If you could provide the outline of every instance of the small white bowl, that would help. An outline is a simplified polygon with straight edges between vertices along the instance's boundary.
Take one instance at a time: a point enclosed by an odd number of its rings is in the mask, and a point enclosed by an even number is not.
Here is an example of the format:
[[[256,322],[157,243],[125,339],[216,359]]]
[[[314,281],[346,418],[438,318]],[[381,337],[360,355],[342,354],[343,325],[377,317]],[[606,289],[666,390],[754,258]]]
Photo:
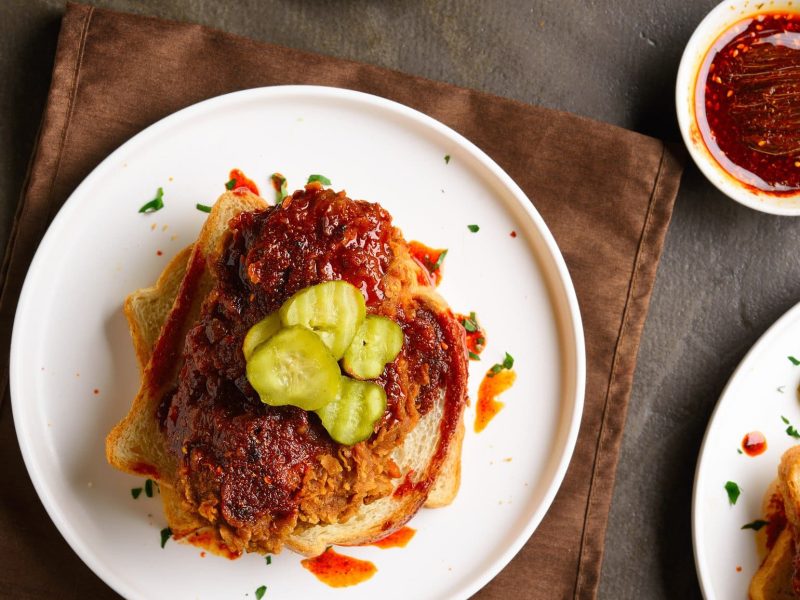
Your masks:
[[[698,74],[709,50],[717,39],[732,26],[746,18],[765,13],[800,13],[800,0],[726,0],[713,9],[701,22],[695,30],[684,51],[678,73],[676,87],[676,107],[679,126],[685,144],[694,161],[709,181],[727,196],[744,205],[759,211],[780,215],[800,216],[800,191],[790,195],[775,195],[746,186],[723,169],[707,148],[697,124],[695,113],[695,92]]]

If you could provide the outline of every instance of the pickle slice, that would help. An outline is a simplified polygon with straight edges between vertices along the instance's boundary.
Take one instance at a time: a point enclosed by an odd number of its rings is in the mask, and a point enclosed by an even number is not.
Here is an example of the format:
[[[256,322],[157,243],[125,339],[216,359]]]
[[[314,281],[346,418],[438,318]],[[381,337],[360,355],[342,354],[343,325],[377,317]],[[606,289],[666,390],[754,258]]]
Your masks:
[[[331,352],[336,360],[340,359],[352,341],[366,314],[365,302],[362,293],[354,286],[344,281],[329,281],[306,288],[296,293],[283,304],[279,311],[282,323],[287,326],[301,325],[315,332],[322,340]]]
[[[351,445],[369,438],[373,431],[376,421],[383,416],[387,403],[386,394],[383,388],[375,383],[355,380],[342,375],[339,393],[335,399],[315,412],[320,416],[323,425],[334,441],[347,445]]]
[[[337,363],[326,346],[315,333],[301,326],[295,326],[282,329],[256,348],[247,363],[246,368],[247,378],[252,386],[260,395],[262,402],[272,406],[292,405],[307,410],[316,410],[336,399],[340,387],[341,373]]]
[[[279,331],[282,326],[279,315],[275,311],[251,327],[245,337],[243,344],[243,353],[246,360],[249,360],[255,349],[261,344],[266,341]]]
[[[345,370],[351,375],[359,379],[373,379],[379,377],[382,373],[386,364],[393,361],[401,350],[404,338],[402,329],[396,322],[385,317],[369,315],[365,319],[343,357],[342,363]]]

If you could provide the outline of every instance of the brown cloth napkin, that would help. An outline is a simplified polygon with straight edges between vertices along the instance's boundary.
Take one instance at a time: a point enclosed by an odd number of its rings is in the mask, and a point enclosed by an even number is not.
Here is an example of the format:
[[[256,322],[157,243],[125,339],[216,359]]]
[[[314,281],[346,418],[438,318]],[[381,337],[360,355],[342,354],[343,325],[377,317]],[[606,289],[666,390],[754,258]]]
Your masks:
[[[80,181],[111,151],[151,123],[197,101],[235,90],[282,84],[316,84],[360,90],[407,104],[449,125],[483,149],[525,190],[553,233],[566,259],[579,299],[585,330],[588,369],[584,412],[579,439],[567,476],[543,523],[510,565],[476,596],[480,598],[592,598],[596,595],[614,476],[638,346],[662,246],[680,178],[681,165],[661,141],[590,120],[388,70],[261,43],[198,26],[124,14],[70,4],[62,24],[48,102],[3,269],[4,283],[0,314],[3,360],[7,354],[11,325],[19,292],[30,260],[52,217]],[[114,593],[85,567],[65,543],[45,513],[27,477],[12,428],[9,402],[3,403],[0,446],[7,467],[0,509],[0,589],[14,598],[40,598],[57,590],[64,599],[114,597]]]

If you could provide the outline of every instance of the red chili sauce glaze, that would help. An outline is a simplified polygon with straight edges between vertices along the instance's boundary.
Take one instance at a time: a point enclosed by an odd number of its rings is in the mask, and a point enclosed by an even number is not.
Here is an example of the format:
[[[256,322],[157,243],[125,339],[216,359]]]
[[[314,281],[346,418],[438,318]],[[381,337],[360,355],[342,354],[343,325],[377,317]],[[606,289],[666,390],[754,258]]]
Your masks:
[[[164,396],[157,415],[168,441],[168,451],[178,462],[195,498],[209,498],[220,521],[236,528],[252,528],[264,515],[271,515],[276,527],[291,527],[299,506],[298,494],[307,473],[322,453],[335,456],[339,450],[315,415],[291,406],[273,407],[263,404],[246,379],[242,342],[249,328],[301,289],[322,281],[342,279],[361,289],[369,308],[379,305],[385,294],[381,281],[393,256],[389,241],[393,233],[390,215],[377,204],[351,200],[319,186],[310,186],[285,199],[281,205],[260,211],[242,213],[230,221],[231,232],[215,270],[217,285],[204,304],[200,317],[185,335],[169,320],[152,356],[156,386],[167,383],[181,355],[183,360],[177,388]],[[463,343],[463,328],[450,316],[419,307],[411,318],[400,311],[396,317],[404,331],[404,349],[409,373],[426,372],[414,404],[421,416],[429,411],[443,386],[456,398],[466,385],[466,361],[453,361],[446,348]],[[400,418],[406,399],[395,363],[391,363],[378,381],[387,392],[387,410],[379,428]],[[463,401],[447,402],[434,464],[442,464],[463,408]],[[180,309],[197,289],[204,257],[194,258],[176,302]],[[429,490],[435,477],[422,475],[418,484]]]
[[[442,277],[441,267],[447,251],[446,249],[433,249],[417,241],[410,241],[409,248],[412,258],[420,264],[428,275],[430,281],[424,280],[419,283],[426,284],[431,282],[437,287],[441,281]]]
[[[495,373],[490,370],[485,375],[479,387],[477,404],[476,405],[476,417],[474,427],[476,433],[483,431],[497,414],[504,407],[504,403],[497,401],[497,397],[511,387],[516,379],[516,375],[514,371],[505,369]]]
[[[332,548],[328,548],[324,553],[316,557],[302,560],[301,565],[311,572],[322,582],[332,587],[346,587],[356,585],[369,579],[378,571],[373,563],[337,553]]]
[[[780,494],[774,493],[771,497],[767,507],[765,518],[768,521],[765,527],[766,535],[766,547],[769,551],[772,549],[781,533],[787,524],[787,519],[783,500]]]
[[[229,180],[234,182],[230,188],[234,193],[241,194],[246,190],[248,190],[254,194],[259,195],[259,190],[256,184],[250,179],[239,169],[232,169],[229,174]]]
[[[765,436],[760,432],[754,431],[745,435],[742,441],[742,450],[749,456],[754,457],[763,453],[767,448],[767,442]]]
[[[485,331],[476,317],[474,312],[469,315],[457,314],[453,315],[462,325],[465,328],[467,349],[471,353],[470,360],[479,360],[478,356],[482,353],[486,344],[486,335]]]
[[[416,530],[408,526],[404,526],[393,533],[369,545],[375,546],[382,549],[405,547],[409,543],[416,533]]]
[[[792,194],[800,188],[800,15],[786,14],[762,14],[744,20],[730,28],[712,46],[698,74],[695,96],[696,119],[707,148],[720,165],[735,178],[747,186],[774,195]]]

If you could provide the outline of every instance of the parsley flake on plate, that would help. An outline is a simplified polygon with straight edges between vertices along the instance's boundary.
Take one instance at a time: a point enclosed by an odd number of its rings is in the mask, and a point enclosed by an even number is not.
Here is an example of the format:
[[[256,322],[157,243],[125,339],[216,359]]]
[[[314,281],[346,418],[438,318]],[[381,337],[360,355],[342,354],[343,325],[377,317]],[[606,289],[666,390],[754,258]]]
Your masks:
[[[509,370],[513,368],[514,362],[514,358],[506,351],[504,359],[502,363],[496,363],[491,367],[490,372],[493,376],[499,373],[503,370]]]
[[[270,177],[273,187],[276,192],[276,205],[280,205],[283,201],[288,195],[287,188],[287,180],[282,174],[275,172]]]
[[[735,505],[741,493],[739,486],[735,482],[727,481],[724,487],[727,493],[730,505]]]
[[[332,181],[323,175],[317,174],[313,174],[308,177],[307,183],[318,182],[326,186],[330,186]]]
[[[261,600],[264,596],[266,592],[267,588],[265,585],[261,586],[255,590],[255,596],[257,600]]]
[[[172,536],[172,530],[168,527],[163,529],[162,529],[160,533],[161,539],[161,548],[163,549],[164,548],[166,543]]]
[[[140,208],[138,212],[147,214],[158,211],[164,207],[163,196],[164,192],[162,187],[159,187],[154,198],[145,204]]]
[[[746,524],[741,527],[742,530],[749,529],[756,531],[758,531],[765,526],[769,524],[769,521],[758,519]]]
[[[445,249],[439,255],[439,256],[434,264],[432,268],[432,271],[438,271],[440,268],[449,250]]]
[[[475,233],[477,233],[480,229],[479,225],[475,224],[466,225],[470,232]]]
[[[207,213],[211,213],[212,207],[210,206],[198,203],[196,205],[197,210]]]

